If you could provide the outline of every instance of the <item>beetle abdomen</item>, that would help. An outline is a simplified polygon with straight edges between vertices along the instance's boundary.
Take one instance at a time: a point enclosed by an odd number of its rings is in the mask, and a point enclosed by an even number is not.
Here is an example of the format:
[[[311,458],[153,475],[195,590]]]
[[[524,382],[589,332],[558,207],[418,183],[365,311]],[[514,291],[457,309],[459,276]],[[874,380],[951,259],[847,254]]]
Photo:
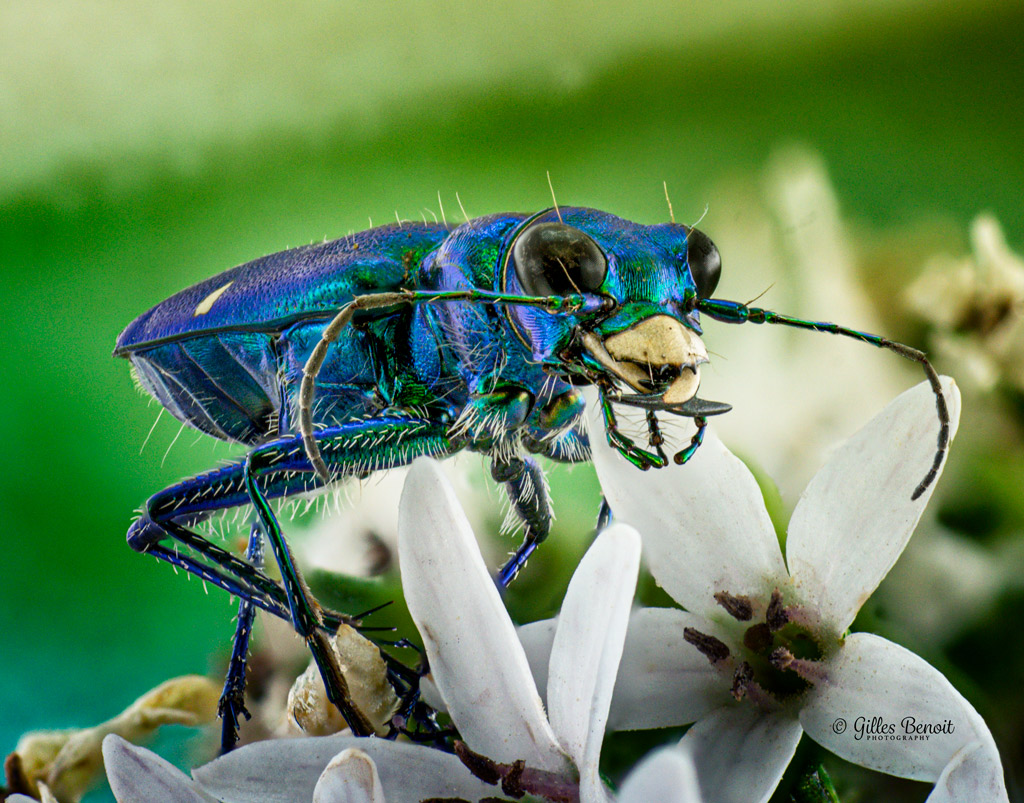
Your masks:
[[[306,332],[309,349],[319,337],[319,330],[343,305],[358,295],[416,286],[421,260],[449,234],[446,225],[404,223],[384,226],[341,239],[288,250],[246,263],[180,292],[140,316],[119,335],[114,354],[131,359],[141,385],[181,421],[219,438],[249,443],[262,441],[289,427],[289,399],[295,376],[288,375],[296,332]],[[329,384],[338,385],[332,398],[324,400],[323,409],[336,419],[365,410],[364,392],[359,387],[366,383],[367,359],[361,342],[339,346],[337,376],[324,375]]]
[[[271,335],[259,333],[226,332],[174,341],[130,354],[130,358],[142,386],[179,420],[218,438],[246,443],[257,442],[277,433],[277,412],[281,405],[274,343]]]

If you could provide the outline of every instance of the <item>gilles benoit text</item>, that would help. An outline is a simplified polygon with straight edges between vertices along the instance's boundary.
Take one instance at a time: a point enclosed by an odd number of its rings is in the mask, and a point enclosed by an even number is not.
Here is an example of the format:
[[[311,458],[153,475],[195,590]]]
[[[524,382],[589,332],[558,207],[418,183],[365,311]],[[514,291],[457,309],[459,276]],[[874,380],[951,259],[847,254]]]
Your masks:
[[[955,728],[951,720],[936,722],[921,722],[910,716],[905,717],[898,723],[885,721],[881,716],[867,717],[859,716],[854,722],[854,740],[906,741],[926,741],[931,735],[952,734]]]

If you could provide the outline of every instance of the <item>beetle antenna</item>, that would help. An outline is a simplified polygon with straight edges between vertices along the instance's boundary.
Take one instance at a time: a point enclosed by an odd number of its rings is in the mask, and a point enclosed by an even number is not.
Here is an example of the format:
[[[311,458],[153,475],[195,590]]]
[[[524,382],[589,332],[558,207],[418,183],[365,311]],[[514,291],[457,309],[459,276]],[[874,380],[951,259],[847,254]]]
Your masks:
[[[670,222],[675,225],[674,213],[671,201],[669,195],[667,187],[667,181],[663,181],[663,185],[665,198],[667,203],[670,215]]]
[[[936,408],[940,426],[937,442],[937,448],[932,465],[911,496],[912,501],[918,499],[935,480],[941,467],[948,448],[950,433],[950,421],[948,409],[939,377],[924,352],[880,336],[860,331],[828,322],[804,320],[765,309],[720,299],[698,299],[696,309],[715,320],[735,324],[750,323],[779,325],[848,337],[895,353],[922,366],[936,399]]]
[[[560,223],[564,223],[560,211],[556,198],[550,173],[550,170],[546,171],[547,179],[557,217]]]
[[[312,416],[316,390],[315,381],[326,358],[329,347],[338,339],[357,311],[367,311],[407,304],[461,301],[468,301],[486,304],[519,304],[539,307],[548,311],[574,314],[601,308],[587,305],[582,295],[570,297],[544,296],[522,296],[474,290],[424,291],[403,290],[357,296],[343,306],[322,331],[321,336],[304,364],[298,399],[299,413],[299,428],[308,460],[324,484],[332,482],[332,476],[320,452]]]

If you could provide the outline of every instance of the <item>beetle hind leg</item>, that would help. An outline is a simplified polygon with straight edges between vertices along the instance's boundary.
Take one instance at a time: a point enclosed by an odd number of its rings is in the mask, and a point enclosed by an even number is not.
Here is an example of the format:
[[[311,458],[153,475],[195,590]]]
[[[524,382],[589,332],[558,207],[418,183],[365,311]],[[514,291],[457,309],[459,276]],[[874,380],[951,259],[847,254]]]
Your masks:
[[[373,729],[349,701],[329,636],[343,623],[353,623],[350,617],[321,609],[309,595],[267,500],[314,490],[323,484],[307,460],[300,436],[288,436],[255,448],[247,458],[178,483],[151,497],[141,518],[130,527],[127,540],[133,549],[160,558],[232,593],[242,600],[291,622],[308,645],[325,681],[331,701],[338,706],[355,733],[367,734]],[[337,475],[346,476],[367,468],[374,470],[406,464],[418,455],[447,455],[456,449],[447,435],[447,424],[399,413],[330,427],[318,432],[323,455]],[[248,503],[254,506],[263,535],[269,540],[284,579],[284,586],[269,578],[251,561],[242,559],[191,529],[209,515]],[[233,689],[243,675],[244,656],[233,662],[226,687],[224,709],[228,716],[242,714],[240,695]],[[236,633],[248,632],[245,614]],[[236,652],[243,652],[245,636],[236,641]],[[233,723],[225,723],[228,742]]]
[[[225,682],[218,706],[218,714],[221,719],[221,753],[229,752],[237,744],[240,716],[248,720],[251,716],[245,705],[245,693],[249,643],[255,618],[256,606],[251,600],[240,599],[231,657]],[[247,561],[258,568],[263,562],[263,540],[260,528],[255,523],[251,526],[246,555]]]

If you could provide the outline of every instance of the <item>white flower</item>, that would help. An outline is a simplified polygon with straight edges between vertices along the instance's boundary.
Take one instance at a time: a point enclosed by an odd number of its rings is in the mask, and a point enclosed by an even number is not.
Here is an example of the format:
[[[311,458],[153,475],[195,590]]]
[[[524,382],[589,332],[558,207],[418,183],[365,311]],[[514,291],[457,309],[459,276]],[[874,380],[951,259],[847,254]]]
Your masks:
[[[983,391],[992,391],[1000,381],[1024,391],[1024,259],[1009,248],[1001,227],[993,216],[984,213],[972,222],[970,233],[972,255],[958,259],[944,253],[931,258],[918,279],[905,290],[904,297],[908,307],[933,327],[932,339],[936,350],[946,359],[962,367],[968,377]]]
[[[665,748],[652,752],[639,763],[625,779],[617,799],[619,803],[697,803],[702,803],[696,770],[690,753],[687,749]]]
[[[400,505],[399,555],[408,606],[422,634],[434,681],[465,744],[491,766],[526,762],[522,785],[542,790],[562,788],[596,803],[610,799],[598,774],[598,761],[639,567],[640,538],[632,528],[619,524],[604,531],[584,557],[570,583],[552,639],[547,688],[549,711],[545,712],[525,654],[453,491],[435,462],[421,458],[412,467]],[[501,793],[477,778],[455,756],[423,746],[339,735],[321,738],[266,741],[244,747],[194,771],[194,781],[149,753],[112,739],[105,744],[110,782],[121,803],[146,800],[299,801],[417,801],[431,797],[459,797],[474,800]]]
[[[584,557],[570,583],[553,638],[547,686],[548,714],[544,710],[522,646],[452,491],[434,464],[426,460],[415,463],[401,501],[399,553],[407,603],[422,635],[434,680],[462,737],[473,751],[503,764],[523,759],[528,767],[572,780],[577,771],[582,800],[604,800],[604,787],[598,775],[598,760],[639,566],[640,539],[630,527],[616,526],[601,534]]]
[[[654,579],[687,610],[648,608],[632,616],[609,723],[611,728],[636,729],[695,723],[680,742],[693,752],[705,801],[767,801],[792,757],[802,732],[849,761],[894,775],[938,783],[932,800],[1007,800],[999,758],[992,736],[979,715],[936,669],[902,647],[869,633],[845,634],[856,613],[902,552],[935,486],[914,502],[910,495],[933,460],[937,430],[932,393],[925,383],[901,395],[836,452],[807,487],[790,521],[787,543],[788,569],[759,490],[749,471],[711,432],[688,465],[640,474],[597,437],[592,444],[596,467],[615,518],[639,528]],[[520,630],[539,676],[552,623],[543,621]],[[954,431],[959,417],[959,393],[950,379],[943,382]],[[940,730],[924,740],[901,740],[906,726]]]

